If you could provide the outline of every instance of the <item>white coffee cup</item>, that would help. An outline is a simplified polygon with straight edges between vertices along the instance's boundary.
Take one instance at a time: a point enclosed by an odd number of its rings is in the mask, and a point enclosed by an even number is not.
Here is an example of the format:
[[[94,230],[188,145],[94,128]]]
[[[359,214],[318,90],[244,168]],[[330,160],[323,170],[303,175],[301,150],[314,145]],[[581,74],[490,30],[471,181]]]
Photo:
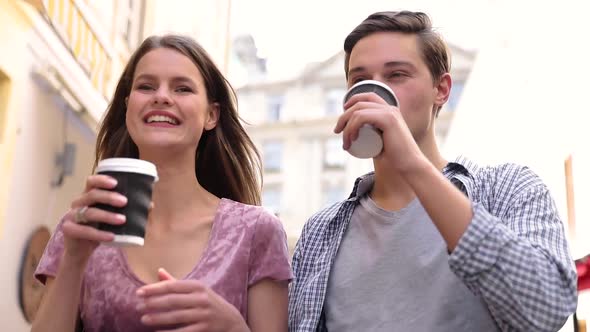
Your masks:
[[[383,148],[383,142],[380,131],[371,125],[365,123],[359,130],[358,138],[351,143],[351,145],[347,151],[354,156],[362,159],[373,158],[380,154]],[[374,92],[387,102],[390,105],[398,107],[399,103],[395,93],[384,83],[374,80],[364,80],[355,84],[349,89],[345,95],[343,103],[345,103],[354,95],[360,93]]]

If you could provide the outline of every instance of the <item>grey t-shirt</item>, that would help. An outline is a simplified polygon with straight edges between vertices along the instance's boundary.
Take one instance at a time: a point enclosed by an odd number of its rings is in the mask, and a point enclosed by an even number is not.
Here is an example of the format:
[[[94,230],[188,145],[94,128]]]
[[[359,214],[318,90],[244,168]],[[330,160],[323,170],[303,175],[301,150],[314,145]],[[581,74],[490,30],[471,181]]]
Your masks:
[[[330,274],[325,304],[326,325],[329,331],[428,331],[447,332],[470,331],[499,331],[483,301],[468,290],[466,286],[451,271],[448,264],[448,252],[444,241],[417,198],[400,211],[390,212],[380,208],[366,195],[355,210],[348,228],[345,233]]]

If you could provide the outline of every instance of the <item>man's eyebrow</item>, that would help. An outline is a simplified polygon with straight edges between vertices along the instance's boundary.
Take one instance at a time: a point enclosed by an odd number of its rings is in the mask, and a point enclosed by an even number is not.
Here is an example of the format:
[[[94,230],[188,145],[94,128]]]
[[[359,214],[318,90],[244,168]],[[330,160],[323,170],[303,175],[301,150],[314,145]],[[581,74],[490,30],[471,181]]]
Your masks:
[[[360,66],[358,67],[353,68],[348,71],[348,76],[352,76],[350,75],[360,72],[364,72],[366,70],[365,67]]]
[[[409,67],[413,69],[415,68],[414,64],[408,61],[392,61],[385,63],[384,67]]]
[[[389,61],[391,62],[387,62],[382,66],[385,67],[409,67],[413,69],[416,67],[410,62],[408,61]],[[350,76],[353,74],[366,71],[366,68],[362,66],[358,66],[353,68],[348,71],[348,76]]]

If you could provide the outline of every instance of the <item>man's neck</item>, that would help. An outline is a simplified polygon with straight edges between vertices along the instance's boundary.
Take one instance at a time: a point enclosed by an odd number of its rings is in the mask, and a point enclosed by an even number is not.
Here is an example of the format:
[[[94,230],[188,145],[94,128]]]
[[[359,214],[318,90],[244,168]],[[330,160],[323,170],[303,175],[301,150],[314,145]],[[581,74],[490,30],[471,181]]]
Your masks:
[[[408,205],[411,201],[415,199],[416,195],[411,187],[405,180],[403,176],[399,172],[395,171],[391,165],[384,164],[374,159],[374,167],[375,171],[374,184],[370,194],[371,199],[380,207],[389,211],[397,211]],[[421,150],[430,163],[440,170],[446,166],[447,162],[442,156],[439,151],[435,141],[432,139],[424,143],[419,145]]]

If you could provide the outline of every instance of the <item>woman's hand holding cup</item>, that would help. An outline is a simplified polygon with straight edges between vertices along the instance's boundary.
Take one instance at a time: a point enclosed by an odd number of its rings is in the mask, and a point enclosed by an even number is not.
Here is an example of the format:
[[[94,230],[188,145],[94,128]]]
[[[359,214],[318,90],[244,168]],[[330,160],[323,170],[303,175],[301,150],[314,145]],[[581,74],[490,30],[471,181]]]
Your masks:
[[[85,263],[97,246],[102,242],[111,242],[114,238],[114,234],[109,232],[99,230],[95,226],[100,223],[114,225],[120,225],[126,222],[126,215],[111,212],[91,206],[98,204],[105,204],[117,207],[124,207],[127,203],[127,197],[111,190],[117,186],[117,181],[111,177],[104,175],[92,175],[87,178],[85,190],[79,197],[72,202],[70,211],[65,215],[62,229],[64,236],[65,256],[73,260],[77,263]]]

